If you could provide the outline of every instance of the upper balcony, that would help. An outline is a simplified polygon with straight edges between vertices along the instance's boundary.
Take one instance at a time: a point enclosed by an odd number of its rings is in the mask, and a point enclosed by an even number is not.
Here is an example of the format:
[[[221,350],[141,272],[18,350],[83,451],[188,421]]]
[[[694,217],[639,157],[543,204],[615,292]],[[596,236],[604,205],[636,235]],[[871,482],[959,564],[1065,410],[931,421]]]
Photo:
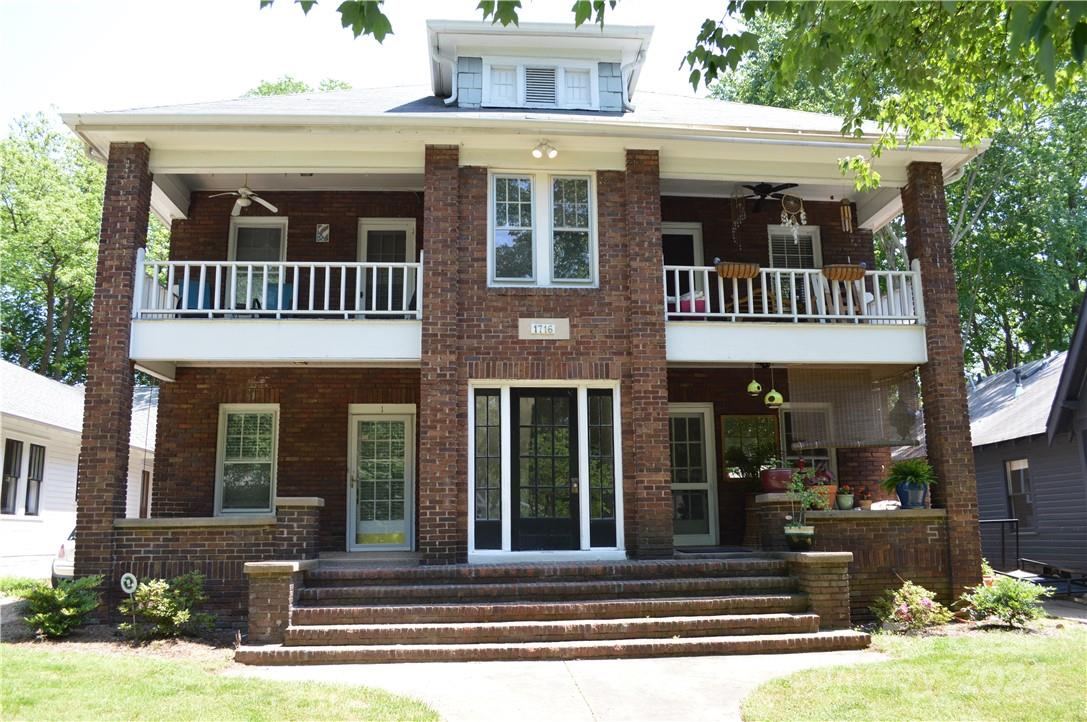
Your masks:
[[[137,264],[130,355],[141,369],[169,379],[176,365],[257,363],[270,364],[337,363],[394,365],[419,363],[421,348],[421,322],[423,290],[422,253],[419,262],[326,262],[164,261],[146,260],[141,249]]]
[[[715,266],[664,266],[667,359],[674,363],[715,363],[920,364],[927,360],[924,330],[925,319],[919,266],[916,261],[909,271],[867,270],[863,265],[833,264],[817,269],[763,268],[751,263],[726,263]]]

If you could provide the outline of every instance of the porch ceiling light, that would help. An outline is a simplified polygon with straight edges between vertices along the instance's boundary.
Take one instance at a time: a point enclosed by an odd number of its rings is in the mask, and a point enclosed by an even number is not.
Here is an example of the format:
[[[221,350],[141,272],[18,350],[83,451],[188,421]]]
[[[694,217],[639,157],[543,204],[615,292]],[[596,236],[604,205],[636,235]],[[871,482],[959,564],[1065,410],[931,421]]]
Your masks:
[[[558,151],[555,147],[549,144],[548,140],[543,140],[534,147],[531,152],[532,156],[537,159],[541,159],[546,156],[549,159],[553,159],[557,157]]]

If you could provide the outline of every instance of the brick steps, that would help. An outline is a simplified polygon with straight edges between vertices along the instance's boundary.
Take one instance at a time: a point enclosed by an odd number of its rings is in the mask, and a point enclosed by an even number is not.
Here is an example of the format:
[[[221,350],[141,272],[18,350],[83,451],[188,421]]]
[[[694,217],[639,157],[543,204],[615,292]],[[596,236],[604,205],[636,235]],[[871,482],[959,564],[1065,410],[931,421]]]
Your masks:
[[[454,584],[527,582],[545,580],[550,582],[565,581],[654,579],[711,576],[771,576],[785,574],[787,566],[783,560],[748,554],[741,558],[672,559],[647,562],[628,561],[605,563],[594,562],[546,563],[529,563],[501,565],[444,565],[417,567],[378,566],[337,564],[333,566],[322,561],[321,568],[307,573],[306,587],[342,586],[361,581],[366,585],[401,584],[409,577],[414,584]]]
[[[343,645],[325,646],[240,646],[234,658],[240,663],[269,665],[302,664],[511,660],[554,660],[733,654],[754,654],[827,651],[865,648],[869,643],[869,635],[851,630],[797,634],[770,634],[659,639],[586,640],[495,644]]]
[[[490,601],[506,599],[532,600],[614,598],[660,596],[704,596],[758,592],[790,592],[796,588],[795,580],[786,576],[761,577],[717,577],[536,582],[436,584],[334,586],[330,587],[307,587],[301,591],[301,600],[307,604],[342,603],[348,600],[365,603],[401,601],[405,602],[442,600],[451,601]]]
[[[762,634],[787,634],[817,632],[819,617],[811,614],[762,614],[758,615],[726,615],[570,620],[402,624],[360,624],[291,626],[285,632],[284,646],[327,645],[435,644],[526,643],[557,641],[646,639],[651,638],[728,636]]]
[[[391,623],[492,622],[527,620],[578,620],[634,617],[730,614],[773,614],[805,611],[808,607],[807,595],[796,593],[783,594],[743,595],[638,599],[609,599],[572,601],[421,604],[411,605],[298,606],[293,609],[292,624],[297,625],[333,625]]]

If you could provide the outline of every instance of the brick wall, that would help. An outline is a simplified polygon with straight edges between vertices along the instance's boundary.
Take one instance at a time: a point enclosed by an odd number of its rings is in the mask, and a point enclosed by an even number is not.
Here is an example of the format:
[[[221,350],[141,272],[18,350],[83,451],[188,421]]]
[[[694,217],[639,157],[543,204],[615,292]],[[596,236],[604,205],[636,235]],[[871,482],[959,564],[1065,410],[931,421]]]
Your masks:
[[[277,495],[282,496],[319,496],[327,501],[321,517],[320,545],[323,550],[345,550],[349,403],[419,403],[419,371],[415,369],[324,368],[179,368],[175,382],[161,385],[154,474],[156,491],[152,498],[152,517],[211,516],[214,510],[214,489],[219,405],[226,403],[279,403],[280,419]]]
[[[112,567],[110,586],[117,588],[121,575],[129,571],[142,580],[159,578],[168,579],[197,570],[204,575],[208,600],[203,609],[216,615],[219,626],[238,626],[245,621],[248,608],[248,589],[244,569],[244,563],[254,561],[315,558],[317,551],[317,533],[321,511],[318,506],[291,506],[289,501],[279,507],[275,522],[254,526],[179,526],[175,527],[121,526],[115,530],[116,559]]]
[[[131,316],[136,250],[145,245],[151,190],[151,176],[148,170],[149,147],[141,143],[113,143],[109,154],[88,353],[81,452],[78,464],[76,527],[80,550],[75,563],[77,576],[111,573],[113,519],[125,515],[134,370],[129,357]],[[107,606],[116,592],[110,584],[104,597]]]
[[[968,412],[957,291],[941,164],[913,162],[908,166],[908,185],[902,191],[908,255],[920,263],[926,319],[926,341],[929,361],[920,368],[927,453],[939,482],[933,489],[933,504],[946,508],[951,552],[952,584],[957,591],[980,582],[981,551],[975,471]]]

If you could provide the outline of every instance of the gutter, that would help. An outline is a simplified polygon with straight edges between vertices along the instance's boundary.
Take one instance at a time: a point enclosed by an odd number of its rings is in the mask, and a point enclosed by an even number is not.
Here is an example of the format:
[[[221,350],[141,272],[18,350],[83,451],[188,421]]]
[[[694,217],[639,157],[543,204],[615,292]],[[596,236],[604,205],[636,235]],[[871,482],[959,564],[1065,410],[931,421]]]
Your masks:
[[[629,111],[635,111],[636,107],[631,102],[629,96],[629,86],[627,77],[628,69],[631,74],[631,82],[633,79],[633,70],[639,66],[645,59],[646,54],[643,46],[631,62],[621,66],[620,73],[623,99],[622,104],[623,109]]]
[[[446,64],[450,67],[451,79],[450,96],[443,101],[446,106],[450,106],[457,102],[458,94],[457,69],[457,60],[440,54],[436,46],[428,44],[428,51],[431,61],[439,65]]]

